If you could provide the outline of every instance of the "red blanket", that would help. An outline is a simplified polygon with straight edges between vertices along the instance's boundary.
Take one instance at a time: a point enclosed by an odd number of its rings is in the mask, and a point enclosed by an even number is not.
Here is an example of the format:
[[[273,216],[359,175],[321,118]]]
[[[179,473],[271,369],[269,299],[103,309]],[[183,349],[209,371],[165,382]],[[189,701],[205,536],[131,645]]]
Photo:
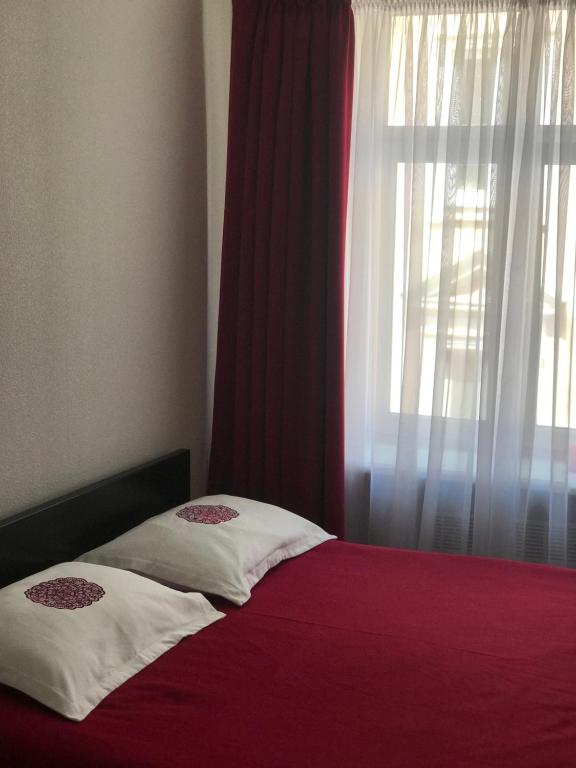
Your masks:
[[[226,606],[228,617],[187,639],[114,692],[82,724],[67,721],[18,693],[0,686],[0,765],[4,768],[225,768],[361,768],[365,767],[406,768],[574,768],[576,764],[576,572],[501,561],[410,552],[328,542],[270,572],[254,590],[252,599],[239,610]]]

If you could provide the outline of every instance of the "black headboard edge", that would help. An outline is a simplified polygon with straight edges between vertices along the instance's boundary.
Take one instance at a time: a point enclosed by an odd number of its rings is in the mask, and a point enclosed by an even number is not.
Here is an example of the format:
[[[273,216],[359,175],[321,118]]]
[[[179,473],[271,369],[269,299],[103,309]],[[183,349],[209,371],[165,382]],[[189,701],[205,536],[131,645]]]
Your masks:
[[[73,560],[84,552],[101,545],[127,531],[150,517],[190,499],[190,453],[188,449],[182,449],[90,485],[0,521],[0,587],[18,580],[58,563]]]

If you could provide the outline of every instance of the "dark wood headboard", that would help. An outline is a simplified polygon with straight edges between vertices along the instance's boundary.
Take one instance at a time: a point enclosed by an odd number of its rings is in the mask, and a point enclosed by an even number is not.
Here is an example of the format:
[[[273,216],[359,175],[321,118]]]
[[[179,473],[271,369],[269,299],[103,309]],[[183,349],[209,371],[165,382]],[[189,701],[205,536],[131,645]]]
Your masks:
[[[168,455],[95,483],[47,503],[0,521],[0,587],[61,562],[73,560],[83,553],[107,542],[149,518],[190,499],[190,450],[179,450]]]

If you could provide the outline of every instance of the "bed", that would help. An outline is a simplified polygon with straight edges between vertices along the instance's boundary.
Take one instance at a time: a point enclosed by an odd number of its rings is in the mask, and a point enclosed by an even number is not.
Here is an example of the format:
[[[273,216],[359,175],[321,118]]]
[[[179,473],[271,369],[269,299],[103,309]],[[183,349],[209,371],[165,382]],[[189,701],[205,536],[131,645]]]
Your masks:
[[[227,616],[176,646],[113,692],[81,724],[68,721],[13,689],[0,686],[0,765],[4,768],[171,768],[248,766],[252,768],[314,767],[466,768],[574,768],[576,764],[576,574],[570,570],[487,559],[402,551],[330,540],[268,572],[245,605],[238,608],[219,598],[213,601]],[[68,560],[150,516],[188,499],[188,452],[181,451],[0,524],[0,584],[6,584],[61,560]]]

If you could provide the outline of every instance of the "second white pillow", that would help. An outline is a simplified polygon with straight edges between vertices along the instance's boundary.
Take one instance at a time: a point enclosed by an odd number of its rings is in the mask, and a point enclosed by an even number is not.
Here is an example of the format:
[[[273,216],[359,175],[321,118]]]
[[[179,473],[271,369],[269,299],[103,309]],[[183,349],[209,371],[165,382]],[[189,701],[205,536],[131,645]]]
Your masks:
[[[81,556],[78,560],[132,570],[197,591],[220,595],[241,606],[249,598],[251,587],[259,581],[268,570],[283,560],[303,553],[324,541],[335,538],[313,523],[279,507],[235,496],[216,495],[199,498],[154,517],[110,542]]]

